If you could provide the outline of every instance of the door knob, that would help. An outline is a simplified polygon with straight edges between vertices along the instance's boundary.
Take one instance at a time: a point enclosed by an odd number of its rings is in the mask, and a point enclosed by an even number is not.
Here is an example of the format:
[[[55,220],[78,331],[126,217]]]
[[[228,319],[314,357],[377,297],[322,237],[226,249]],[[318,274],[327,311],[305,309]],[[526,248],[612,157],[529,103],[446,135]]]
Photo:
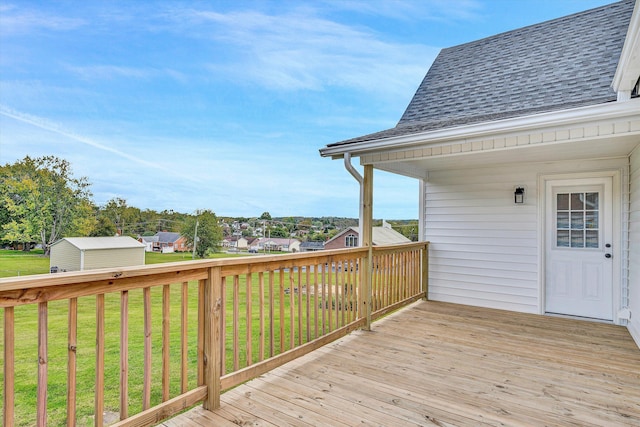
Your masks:
[[[609,253],[608,253],[606,254],[605,255],[606,258],[610,258],[613,256]]]

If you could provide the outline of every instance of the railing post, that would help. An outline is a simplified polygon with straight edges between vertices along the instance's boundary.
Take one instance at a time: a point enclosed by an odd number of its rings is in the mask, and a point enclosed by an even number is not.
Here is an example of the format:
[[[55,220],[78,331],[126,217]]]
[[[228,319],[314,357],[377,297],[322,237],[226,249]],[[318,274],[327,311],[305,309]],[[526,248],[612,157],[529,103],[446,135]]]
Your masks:
[[[363,316],[365,319],[365,330],[371,330],[371,317],[372,285],[372,249],[373,243],[372,239],[373,205],[373,165],[364,165],[363,192],[363,224],[361,224],[362,234],[362,245],[368,248],[367,256],[363,266],[362,276],[363,288],[362,298],[364,311]]]
[[[428,300],[429,264],[429,242],[426,242],[422,250],[421,277],[421,281],[422,291],[424,294],[424,299]]]
[[[220,330],[222,310],[221,302],[222,296],[222,271],[220,267],[213,267],[209,269],[208,278],[205,283],[204,296],[204,324],[199,327],[204,327],[204,341],[202,362],[204,365],[204,383],[207,387],[207,396],[203,403],[203,408],[209,410],[219,408],[220,404],[221,385],[220,378],[221,377],[220,350],[221,331]]]

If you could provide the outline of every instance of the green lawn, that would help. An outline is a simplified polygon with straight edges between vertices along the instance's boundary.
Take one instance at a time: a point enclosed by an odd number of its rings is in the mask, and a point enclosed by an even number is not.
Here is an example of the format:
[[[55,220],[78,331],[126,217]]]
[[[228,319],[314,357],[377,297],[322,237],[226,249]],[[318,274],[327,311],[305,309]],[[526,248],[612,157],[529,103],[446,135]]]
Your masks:
[[[16,425],[23,426],[34,425],[37,383],[37,305],[15,307],[15,327],[16,387],[15,391]],[[65,423],[66,400],[68,300],[48,303],[48,425],[61,425]],[[77,353],[78,390],[77,419],[80,426],[93,424],[93,402],[95,378],[95,297],[85,297],[78,300],[78,326]],[[105,411],[118,412],[119,403],[120,293],[105,294],[105,323],[106,327],[105,346]],[[141,411],[144,336],[142,290],[129,291],[129,414]],[[259,297],[258,274],[253,274],[250,286],[253,304],[250,323],[246,318],[245,305],[247,288],[245,275],[238,280],[239,310],[239,342],[244,344],[247,327],[252,329],[253,360],[256,360],[260,338],[266,343],[266,357],[269,357],[269,326],[261,333],[259,329]],[[153,357],[152,406],[161,402],[162,321],[162,286],[151,289]],[[171,285],[171,321],[170,325],[171,396],[179,395],[180,331],[180,284]],[[189,321],[188,337],[189,387],[196,387],[197,356],[197,282],[190,282],[189,287],[188,313]],[[48,272],[48,259],[41,254],[1,251],[0,260],[4,270],[5,260],[11,260],[12,268],[27,272],[27,265],[34,274]],[[280,319],[279,285],[281,276],[276,272],[274,283],[275,302],[273,307],[276,319],[274,327],[275,353],[280,353],[280,325],[282,321],[285,331],[285,350],[289,349],[290,319],[290,298],[288,294],[282,302],[284,317]],[[226,308],[227,312],[226,371],[233,371],[233,337],[232,333],[233,315],[233,282],[227,282]],[[191,259],[190,254],[173,253],[169,254],[147,253],[146,263],[172,262]],[[296,344],[300,333],[306,342],[306,330],[298,331],[296,321],[293,332]],[[239,357],[241,368],[246,362],[246,348],[242,345]],[[284,287],[290,287],[289,272],[282,272]],[[3,364],[4,339],[0,339],[0,365]],[[4,336],[3,321],[0,325],[0,335]],[[268,287],[265,279],[265,294],[268,301]],[[267,316],[269,311],[267,303],[264,309]],[[0,369],[0,387],[2,387],[2,373]],[[303,324],[306,324],[305,314],[303,310]],[[297,306],[294,312],[297,317]]]
[[[43,250],[34,250],[30,252],[7,250],[0,250],[0,277],[7,277],[49,273],[49,258],[43,255]]]
[[[8,250],[0,250],[0,277],[8,277],[49,273],[49,257],[44,256],[42,250],[34,250],[29,252]],[[168,253],[164,254],[155,252],[147,252],[145,255],[145,264],[152,264],[181,261],[188,261],[192,260],[192,254],[187,252],[179,253]],[[243,256],[242,254],[215,253],[208,258],[219,258]]]

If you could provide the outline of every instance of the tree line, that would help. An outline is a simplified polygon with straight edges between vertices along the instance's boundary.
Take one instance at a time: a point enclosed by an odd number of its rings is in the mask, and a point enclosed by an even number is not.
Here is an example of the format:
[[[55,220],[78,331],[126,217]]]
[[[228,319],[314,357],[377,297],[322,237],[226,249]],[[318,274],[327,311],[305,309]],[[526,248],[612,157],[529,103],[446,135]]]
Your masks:
[[[133,237],[153,235],[160,231],[178,232],[185,237],[192,248],[195,242],[196,254],[203,258],[208,252],[217,250],[224,236],[238,233],[253,238],[256,227],[262,229],[262,233],[271,237],[287,237],[297,234],[302,240],[317,241],[326,241],[344,228],[357,225],[357,219],[336,217],[288,217],[272,218],[268,211],[254,218],[234,217],[217,217],[212,210],[204,210],[189,214],[169,210],[157,211],[129,206],[124,198],[115,197],[100,207],[92,200],[91,184],[86,177],[74,177],[69,161],[54,156],[28,157],[0,167],[0,246],[22,247],[28,251],[34,244],[39,244],[47,255],[51,245],[61,238],[69,237],[129,235]],[[395,229],[413,240],[417,239],[417,221],[397,221],[392,224]],[[251,224],[251,228],[233,229],[232,224]]]
[[[39,244],[47,255],[51,245],[62,237],[127,235],[135,237],[154,234],[159,231],[171,231],[180,232],[188,239],[194,240],[194,232],[182,233],[184,227],[192,231],[198,218],[192,215],[167,210],[158,212],[150,209],[143,210],[128,205],[125,199],[115,197],[102,206],[97,206],[92,199],[91,185],[86,177],[74,177],[69,161],[54,156],[32,157],[28,156],[23,159],[0,167],[0,245],[5,246],[22,247],[28,250],[35,244]],[[198,214],[202,223],[198,239],[202,251],[213,247],[206,242],[221,237],[214,212],[203,211]]]

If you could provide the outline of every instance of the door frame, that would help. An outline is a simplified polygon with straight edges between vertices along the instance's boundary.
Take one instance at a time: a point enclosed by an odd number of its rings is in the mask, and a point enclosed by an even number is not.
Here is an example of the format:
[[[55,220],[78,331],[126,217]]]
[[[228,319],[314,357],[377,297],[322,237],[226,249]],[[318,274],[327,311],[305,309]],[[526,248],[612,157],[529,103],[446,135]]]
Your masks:
[[[622,242],[622,227],[621,214],[622,202],[621,179],[621,170],[607,170],[588,172],[538,175],[538,208],[539,260],[539,301],[538,310],[539,314],[546,315],[546,252],[548,235],[547,230],[547,182],[552,181],[567,181],[585,179],[610,177],[612,181],[612,251],[613,255],[612,278],[613,324],[620,324],[618,313],[620,309],[620,303],[623,284],[621,280],[623,263]]]

